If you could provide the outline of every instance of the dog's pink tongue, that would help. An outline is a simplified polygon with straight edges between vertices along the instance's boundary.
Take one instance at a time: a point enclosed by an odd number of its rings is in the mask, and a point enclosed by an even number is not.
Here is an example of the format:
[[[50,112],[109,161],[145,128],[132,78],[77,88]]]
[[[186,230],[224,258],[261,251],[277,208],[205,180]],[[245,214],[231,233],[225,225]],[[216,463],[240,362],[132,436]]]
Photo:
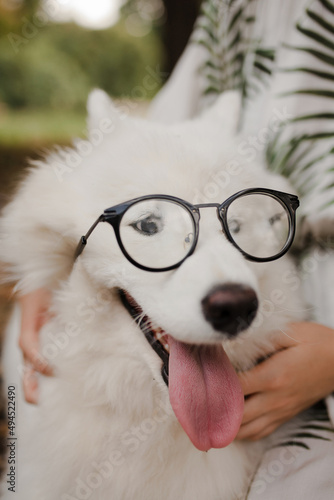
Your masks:
[[[240,427],[243,413],[244,401],[242,389],[236,373],[225,352],[221,346],[191,346],[180,342],[169,336],[168,341],[170,347],[169,368],[169,387],[170,401],[177,418],[192,442],[199,450],[206,451],[212,448],[223,448],[233,441]]]

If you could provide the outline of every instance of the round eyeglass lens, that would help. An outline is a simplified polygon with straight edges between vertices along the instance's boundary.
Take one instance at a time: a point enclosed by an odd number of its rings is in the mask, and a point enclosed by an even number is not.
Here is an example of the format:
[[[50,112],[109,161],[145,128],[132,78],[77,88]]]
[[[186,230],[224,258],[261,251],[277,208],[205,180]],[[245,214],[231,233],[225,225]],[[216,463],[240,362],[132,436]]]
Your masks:
[[[288,209],[277,199],[266,194],[257,193],[242,196],[234,200],[227,209],[227,222],[230,234],[238,247],[250,256],[258,258],[269,258],[279,254],[286,244],[289,238],[291,221]]]
[[[129,207],[122,218],[120,226],[120,235],[122,243],[127,253],[134,261],[143,266],[153,269],[162,269],[177,264],[185,258],[192,249],[195,235],[195,224],[191,213],[183,206],[175,202],[158,198],[156,199],[142,200]]]

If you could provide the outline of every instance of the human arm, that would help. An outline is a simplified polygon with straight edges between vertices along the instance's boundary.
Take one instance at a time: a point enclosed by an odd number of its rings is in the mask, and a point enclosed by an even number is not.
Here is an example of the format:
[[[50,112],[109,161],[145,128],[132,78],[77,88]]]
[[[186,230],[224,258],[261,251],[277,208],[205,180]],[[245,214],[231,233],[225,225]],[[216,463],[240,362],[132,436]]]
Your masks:
[[[48,373],[47,366],[39,354],[39,331],[46,318],[49,304],[49,290],[58,288],[59,284],[69,273],[73,264],[73,256],[79,236],[69,224],[68,212],[71,208],[72,200],[68,192],[70,186],[56,182],[53,170],[46,162],[39,161],[29,170],[17,190],[17,194],[3,210],[0,220],[0,257],[3,279],[14,286],[21,306],[22,325],[19,343],[23,352],[24,364],[23,376],[25,398],[30,402],[36,402],[37,396],[36,372]],[[62,200],[63,212],[59,209],[59,200]],[[19,335],[18,331],[11,333]],[[59,216],[55,217],[56,212]]]

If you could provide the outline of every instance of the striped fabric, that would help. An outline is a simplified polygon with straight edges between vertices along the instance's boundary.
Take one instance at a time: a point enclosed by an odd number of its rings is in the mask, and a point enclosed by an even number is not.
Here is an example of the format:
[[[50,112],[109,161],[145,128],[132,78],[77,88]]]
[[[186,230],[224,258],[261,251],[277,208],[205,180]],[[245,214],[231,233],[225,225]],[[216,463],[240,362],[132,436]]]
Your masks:
[[[309,229],[322,248],[309,248],[301,257],[301,270],[306,298],[311,306],[314,320],[334,328],[334,255],[333,249],[334,221],[334,0],[206,0],[189,44],[168,82],[151,105],[150,115],[152,119],[168,123],[180,121],[196,115],[215,101],[218,95],[228,89],[240,89],[243,105],[239,127],[245,139],[239,151],[247,157],[265,159],[268,168],[287,176],[301,196],[301,212]],[[271,436],[272,443],[250,484],[246,500],[299,500],[329,500],[334,498],[334,428],[334,397],[328,396],[325,406],[312,409],[281,428]]]

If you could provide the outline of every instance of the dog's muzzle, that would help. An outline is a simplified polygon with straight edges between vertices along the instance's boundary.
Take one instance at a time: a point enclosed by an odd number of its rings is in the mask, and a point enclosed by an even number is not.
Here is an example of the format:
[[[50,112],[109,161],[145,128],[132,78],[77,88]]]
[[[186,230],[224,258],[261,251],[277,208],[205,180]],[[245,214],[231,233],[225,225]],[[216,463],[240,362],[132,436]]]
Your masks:
[[[233,337],[249,327],[256,315],[258,307],[258,300],[255,292],[251,287],[230,283],[215,287],[202,301],[202,309],[204,317],[212,326],[216,330],[229,337]],[[169,381],[169,347],[165,332],[160,328],[153,327],[152,322],[132,296],[125,290],[119,289],[119,295],[123,305],[130,314],[142,331],[153,350],[156,352],[162,361],[161,375],[167,386]]]
[[[225,351],[221,342],[191,345],[178,340],[160,328],[154,326],[152,321],[143,311],[141,307],[127,291],[119,289],[119,296],[124,306],[141,329],[152,348],[162,360],[162,377],[169,389],[170,402],[176,417],[193,444],[201,451],[206,451],[211,448],[221,448],[231,443],[237,434],[241,424],[243,414],[244,398],[240,381]],[[255,292],[249,287],[231,284],[226,284],[213,289],[202,301],[203,314],[215,329],[229,336],[235,335],[249,326],[256,313],[258,303]]]

